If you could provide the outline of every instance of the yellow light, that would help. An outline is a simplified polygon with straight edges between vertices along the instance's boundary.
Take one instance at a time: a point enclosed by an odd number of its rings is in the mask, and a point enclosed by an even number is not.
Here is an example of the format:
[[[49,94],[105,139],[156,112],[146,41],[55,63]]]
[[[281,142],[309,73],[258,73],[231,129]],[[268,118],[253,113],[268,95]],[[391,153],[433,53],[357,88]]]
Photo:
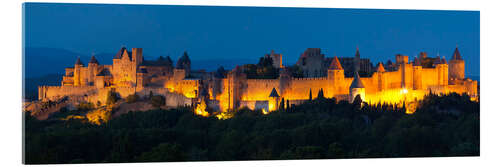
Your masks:
[[[233,117],[233,115],[227,112],[222,112],[219,114],[215,115],[220,121],[221,119],[224,120],[228,119]]]
[[[203,101],[199,104],[197,106],[195,109],[195,114],[205,117],[208,117],[209,115],[210,114],[206,111],[206,107],[207,107],[206,103],[202,100]]]
[[[262,110],[262,114],[266,115],[270,113],[267,111],[266,111],[263,107]]]
[[[407,94],[408,92],[409,91],[405,88],[403,88],[401,92],[403,94]]]
[[[271,111],[275,110],[275,107],[274,102],[270,101],[269,102],[269,109],[267,110]]]

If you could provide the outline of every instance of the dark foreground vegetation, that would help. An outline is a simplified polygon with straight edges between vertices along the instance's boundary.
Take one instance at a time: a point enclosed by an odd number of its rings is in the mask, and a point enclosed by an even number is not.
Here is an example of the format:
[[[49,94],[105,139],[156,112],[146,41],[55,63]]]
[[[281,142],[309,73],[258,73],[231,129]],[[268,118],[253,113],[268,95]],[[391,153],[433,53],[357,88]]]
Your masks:
[[[308,103],[266,115],[246,109],[239,110],[232,119],[218,120],[213,117],[206,118],[194,115],[189,107],[169,110],[157,110],[146,112],[130,112],[99,126],[77,120],[61,121],[56,120],[46,121],[39,121],[25,114],[25,163],[30,164],[61,163],[140,162],[179,161],[232,160],[298,159],[400,157],[479,156],[479,103],[470,101],[466,95],[451,94],[443,97],[433,95],[425,98],[415,113],[407,116],[403,110],[386,105],[366,106],[359,108],[360,104],[350,104],[343,101],[338,102],[333,99],[317,99]]]

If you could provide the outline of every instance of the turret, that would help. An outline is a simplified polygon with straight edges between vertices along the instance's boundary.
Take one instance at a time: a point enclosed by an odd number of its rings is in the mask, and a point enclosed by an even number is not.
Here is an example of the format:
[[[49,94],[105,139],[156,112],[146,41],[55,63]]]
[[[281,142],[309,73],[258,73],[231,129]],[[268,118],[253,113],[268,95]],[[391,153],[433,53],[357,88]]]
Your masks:
[[[365,100],[365,88],[359,76],[358,72],[355,72],[355,75],[353,80],[349,88],[349,95],[350,99],[349,99],[351,103],[353,102],[356,97],[357,96],[359,95],[364,102]]]
[[[465,68],[464,61],[461,56],[457,47],[454,52],[452,57],[449,62],[449,78],[458,79],[463,79],[466,77],[464,76]]]
[[[333,93],[336,93],[340,91],[344,82],[344,70],[342,66],[339,61],[337,56],[335,56],[332,60],[328,69],[328,72],[327,77],[329,81],[330,88],[332,88],[334,89],[328,92],[328,96],[333,96],[332,92]]]
[[[137,65],[143,64],[142,63],[143,61],[142,48],[132,48],[132,62],[133,60],[136,64]]]
[[[184,69],[186,73],[187,76],[188,74],[189,76],[191,67],[190,64],[191,66],[191,62],[190,60],[187,52],[184,52],[183,56],[181,56],[177,62],[176,67],[176,69]]]
[[[81,61],[80,58],[81,57],[78,57],[75,63],[74,68],[74,85],[76,86],[80,86],[81,84],[81,78],[82,80],[81,72],[84,65]]]
[[[418,89],[422,89],[422,67],[419,59],[415,57],[414,61],[413,62],[413,89],[417,90]]]
[[[273,51],[275,50],[271,50],[271,53],[270,54],[266,54],[265,57],[268,57],[272,59],[273,63],[273,67],[278,68],[284,68],[282,61],[282,54],[278,54]]]
[[[386,78],[385,74],[384,74],[386,70],[381,62],[379,62],[376,68],[376,72],[374,73],[374,77],[376,77],[377,81],[377,85],[378,91],[383,91],[386,87]]]
[[[279,97],[280,97],[275,88],[273,88],[269,96],[270,99],[268,103],[269,103],[268,110],[269,111],[273,111],[277,109],[278,107]]]
[[[396,56],[396,64],[407,64],[409,62],[408,57],[409,56],[398,54]]]
[[[442,59],[438,56],[436,59],[434,64],[437,72],[438,74],[438,85],[448,85],[448,70],[449,72],[448,64],[446,64],[446,61]]]
[[[97,74],[97,69],[99,64],[97,60],[93,54],[90,61],[89,60],[88,69],[88,76],[90,85],[94,85],[95,83],[95,77]]]

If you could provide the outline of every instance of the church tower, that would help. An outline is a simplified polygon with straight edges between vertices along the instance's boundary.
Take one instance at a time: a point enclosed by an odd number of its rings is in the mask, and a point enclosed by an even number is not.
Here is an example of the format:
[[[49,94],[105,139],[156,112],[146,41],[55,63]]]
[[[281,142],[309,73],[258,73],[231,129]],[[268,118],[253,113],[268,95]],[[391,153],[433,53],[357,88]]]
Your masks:
[[[360,58],[359,47],[356,48],[355,58],[355,62],[354,71],[359,72],[360,68],[360,62],[361,62]]]
[[[461,56],[457,47],[455,50],[451,59],[449,62],[449,75],[450,79],[464,79],[464,70],[465,64],[464,66],[464,61]]]

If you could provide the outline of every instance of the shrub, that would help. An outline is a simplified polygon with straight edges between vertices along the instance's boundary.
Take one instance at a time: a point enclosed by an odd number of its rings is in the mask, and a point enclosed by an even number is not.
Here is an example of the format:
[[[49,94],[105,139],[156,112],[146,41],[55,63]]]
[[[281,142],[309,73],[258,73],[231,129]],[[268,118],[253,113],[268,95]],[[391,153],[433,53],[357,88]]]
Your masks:
[[[108,91],[106,104],[109,105],[116,103],[118,101],[119,97],[117,93],[111,90],[109,91]]]
[[[95,108],[93,103],[89,102],[81,102],[77,105],[77,109],[80,110],[90,110],[94,108]]]

